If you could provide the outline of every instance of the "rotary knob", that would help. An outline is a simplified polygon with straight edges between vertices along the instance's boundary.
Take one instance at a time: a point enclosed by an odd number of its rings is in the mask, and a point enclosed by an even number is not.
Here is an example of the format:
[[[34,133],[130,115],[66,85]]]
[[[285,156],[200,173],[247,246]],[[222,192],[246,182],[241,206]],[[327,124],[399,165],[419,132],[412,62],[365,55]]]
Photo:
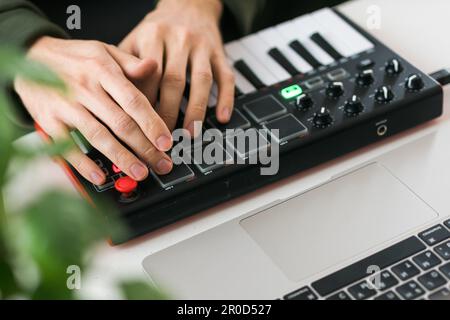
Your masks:
[[[383,87],[378,88],[375,93],[375,100],[379,103],[383,104],[388,103],[394,99],[394,94],[390,88],[386,86],[381,86]]]
[[[299,110],[304,111],[310,109],[314,104],[314,102],[310,96],[311,95],[305,94],[301,94],[303,95],[298,96],[296,100],[296,105]]]
[[[115,183],[115,188],[120,194],[121,192],[121,199],[125,200],[134,198],[135,197],[135,193],[138,186],[138,185],[137,181],[136,181],[131,178],[127,176],[118,179]]]
[[[344,107],[344,111],[346,115],[351,117],[359,115],[364,109],[364,105],[362,104],[361,100],[358,96],[354,95],[350,99],[345,102]]]
[[[357,75],[356,81],[358,85],[363,87],[367,87],[374,83],[375,79],[373,70],[369,69],[368,69],[361,72]]]
[[[327,96],[331,98],[337,98],[341,97],[344,93],[344,84],[341,82],[330,82],[327,87],[326,92]]]
[[[324,128],[328,127],[333,123],[333,119],[331,115],[329,110],[324,107],[322,107],[319,112],[315,113],[313,117],[313,121],[314,127],[319,128]]]
[[[392,76],[400,74],[403,70],[403,67],[401,63],[398,59],[394,58],[390,60],[386,63],[386,65],[385,70],[387,74]]]
[[[424,82],[422,78],[418,75],[417,74],[413,74],[409,76],[408,77],[405,84],[407,90],[410,91],[420,91],[424,86]]]

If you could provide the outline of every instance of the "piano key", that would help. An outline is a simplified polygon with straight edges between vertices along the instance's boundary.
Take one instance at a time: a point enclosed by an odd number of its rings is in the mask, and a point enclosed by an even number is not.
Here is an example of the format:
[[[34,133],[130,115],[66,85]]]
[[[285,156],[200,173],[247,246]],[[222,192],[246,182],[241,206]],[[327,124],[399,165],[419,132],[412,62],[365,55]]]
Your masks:
[[[350,56],[368,50],[374,47],[372,43],[360,33],[356,30],[331,9],[327,8],[316,11],[311,15],[318,24],[325,30],[331,30],[334,39],[339,39],[339,43],[345,44],[342,48],[338,48],[343,55]],[[348,49],[344,50],[346,46]]]
[[[294,40],[289,44],[292,49],[304,59],[312,66],[316,69],[320,67],[322,64],[305,48],[303,44],[301,44],[298,40]]]
[[[233,72],[235,76],[235,85],[237,90],[236,91],[237,93],[246,94],[256,91],[256,89],[239,71],[235,68],[231,59],[227,58],[228,63],[232,66]]]
[[[270,49],[268,53],[270,57],[271,57],[281,66],[292,76],[296,76],[300,73],[289,61],[278,48],[274,47],[275,48]]]
[[[265,41],[278,49],[289,61],[296,69],[304,73],[312,70],[312,66],[310,65],[293,50],[288,44],[292,39],[285,35],[281,33],[275,28],[268,28],[263,30],[258,33]]]
[[[279,82],[289,79],[290,77],[289,73],[285,70],[268,55],[269,50],[272,48],[270,44],[266,42],[257,34],[252,34],[241,39],[240,41],[255,58],[262,64],[276,77]]]
[[[256,59],[241,43],[237,41],[233,41],[225,45],[225,51],[228,56],[235,64],[239,61],[244,61],[252,73],[258,77],[264,85],[268,86],[279,82],[277,78],[263,65],[259,62]],[[237,68],[241,73],[243,72]],[[239,63],[242,65],[244,63]]]
[[[336,60],[339,60],[344,57],[333,47],[328,40],[323,37],[320,33],[316,32],[311,36],[311,40],[312,40],[326,52],[332,57]]]
[[[266,87],[265,83],[251,70],[247,63],[243,60],[239,60],[235,62],[234,67],[252,84],[255,88],[260,89]]]
[[[320,62],[324,65],[328,65],[335,60],[321,48],[310,39],[311,35],[315,33],[320,27],[313,18],[309,15],[305,15],[300,17],[293,20],[293,27],[298,35],[297,38],[314,57]]]

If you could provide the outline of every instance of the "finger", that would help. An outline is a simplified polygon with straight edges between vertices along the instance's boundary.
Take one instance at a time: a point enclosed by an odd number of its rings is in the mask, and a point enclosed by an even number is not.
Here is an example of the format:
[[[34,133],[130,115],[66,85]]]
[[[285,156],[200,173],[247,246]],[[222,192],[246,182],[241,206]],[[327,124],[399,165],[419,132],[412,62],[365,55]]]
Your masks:
[[[178,118],[179,110],[186,83],[187,62],[188,58],[188,51],[187,47],[177,40],[172,44],[167,46],[166,55],[166,61],[165,68],[160,87],[160,104],[158,109],[158,113],[165,122],[171,131],[174,129]]]
[[[135,121],[116,104],[104,90],[100,88],[97,92],[83,97],[81,101],[86,107],[93,114],[99,119],[123,142],[130,147],[137,156],[148,164],[159,174],[168,174],[172,168],[172,161],[165,153],[158,150],[149,140]]]
[[[113,163],[121,169],[125,174],[138,181],[144,180],[148,175],[148,168],[131,152],[119,143],[115,137],[111,134],[109,130],[91,115],[87,110],[80,106],[74,113],[69,115],[71,118],[71,124],[79,130],[92,146],[108,158]]]
[[[132,82],[127,79],[121,71],[113,70],[108,70],[99,77],[100,83],[103,88],[139,126],[144,134],[151,142],[155,146],[161,151],[167,151],[171,149],[173,143],[171,134],[164,122],[158,115],[144,95],[134,86]]]
[[[73,148],[64,155],[65,159],[87,180],[96,185],[101,185],[105,183],[106,177],[103,171],[97,165],[97,164],[86,155],[76,146]],[[45,130],[54,140],[59,141],[69,141],[72,139],[70,135],[69,131],[65,125],[59,121],[55,120],[54,122],[46,123]]]
[[[222,54],[221,54],[212,59],[212,64],[214,79],[217,81],[219,93],[218,94],[218,101],[216,109],[216,117],[221,123],[225,123],[229,121],[233,110],[234,105],[235,85],[234,73],[225,58]]]
[[[191,84],[188,104],[184,121],[184,127],[190,132],[191,136],[195,136],[200,132],[195,132],[195,122],[202,123],[206,113],[207,105],[212,86],[213,78],[210,62],[210,57],[208,52],[202,48],[200,48],[191,54]]]
[[[157,63],[154,59],[150,58],[146,58],[142,59],[136,57],[112,45],[107,45],[106,48],[110,54],[119,65],[122,69],[127,78],[132,80],[141,81],[153,75],[158,67]]]

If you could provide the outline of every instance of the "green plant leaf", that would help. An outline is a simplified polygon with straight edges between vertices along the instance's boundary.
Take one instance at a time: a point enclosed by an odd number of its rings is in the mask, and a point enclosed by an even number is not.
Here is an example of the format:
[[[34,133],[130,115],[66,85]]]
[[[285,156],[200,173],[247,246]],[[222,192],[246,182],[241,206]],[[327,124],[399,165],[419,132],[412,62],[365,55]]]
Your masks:
[[[119,286],[121,289],[124,296],[127,300],[167,300],[168,297],[156,289],[144,282],[136,281],[123,281]]]

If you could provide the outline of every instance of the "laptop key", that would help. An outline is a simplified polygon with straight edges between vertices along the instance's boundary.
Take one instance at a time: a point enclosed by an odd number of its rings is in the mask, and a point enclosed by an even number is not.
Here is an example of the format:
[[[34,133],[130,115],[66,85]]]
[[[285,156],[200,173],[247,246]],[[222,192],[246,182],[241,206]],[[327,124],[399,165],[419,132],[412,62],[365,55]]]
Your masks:
[[[441,261],[434,253],[430,251],[426,251],[414,257],[413,260],[422,270],[426,271],[432,268],[441,263]]]
[[[244,109],[250,116],[254,120],[259,123],[272,119],[287,113],[286,107],[281,104],[273,95],[268,95],[248,103],[244,104]]]
[[[341,291],[335,294],[334,294],[327,298],[327,300],[352,300],[352,299],[345,291]]]
[[[349,288],[348,287],[348,292],[349,292],[351,296],[357,300],[365,300],[376,295],[377,293],[375,289],[373,289],[371,285],[366,281],[363,281]]]
[[[446,301],[450,300],[450,290],[446,288],[443,288],[432,294],[428,297],[431,300],[442,300]]]
[[[250,128],[251,124],[250,122],[239,110],[235,109],[233,112],[229,122],[224,124],[220,123],[217,119],[215,115],[212,116],[207,119],[207,123],[213,127],[223,132],[227,130],[231,130],[242,129],[244,130]]]
[[[424,294],[425,292],[416,281],[411,281],[399,287],[396,290],[399,295],[404,299],[408,300],[412,300],[418,298]]]
[[[399,296],[392,291],[387,291],[389,292],[384,293],[379,296],[373,299],[376,300],[392,300],[392,301],[396,300],[400,300]]]
[[[278,119],[270,121],[263,126],[270,131],[273,138],[277,140],[278,143],[282,143],[302,136],[306,135],[308,131],[306,127],[292,114],[288,114]],[[274,134],[273,130],[278,130],[278,137]]]
[[[380,291],[384,291],[398,284],[399,282],[392,273],[386,270],[380,273],[369,278],[369,282],[371,283],[373,287]]]
[[[427,290],[432,291],[446,284],[446,279],[437,271],[433,270],[429,272],[419,277],[418,276],[418,280]]]
[[[285,300],[317,300],[318,298],[316,294],[308,287],[304,287],[289,294],[285,296],[284,297]]]
[[[437,254],[445,260],[450,260],[450,241],[447,241],[447,242],[437,246],[434,249]]]
[[[450,280],[450,263],[448,263],[438,269]]]
[[[444,222],[444,223],[446,227],[450,229],[450,219]]]
[[[441,242],[445,240],[450,237],[450,231],[445,228],[441,225],[437,225],[419,234],[419,237],[426,243],[431,246]]]
[[[187,165],[183,163],[182,164],[173,166],[173,170],[167,175],[158,175],[152,170],[150,171],[153,176],[163,189],[165,189],[176,185],[189,180],[193,178],[195,175],[191,168]]]
[[[420,271],[413,263],[408,260],[401,263],[393,267],[392,268],[393,273],[394,272],[397,277],[404,281],[409,279],[420,273]]]

